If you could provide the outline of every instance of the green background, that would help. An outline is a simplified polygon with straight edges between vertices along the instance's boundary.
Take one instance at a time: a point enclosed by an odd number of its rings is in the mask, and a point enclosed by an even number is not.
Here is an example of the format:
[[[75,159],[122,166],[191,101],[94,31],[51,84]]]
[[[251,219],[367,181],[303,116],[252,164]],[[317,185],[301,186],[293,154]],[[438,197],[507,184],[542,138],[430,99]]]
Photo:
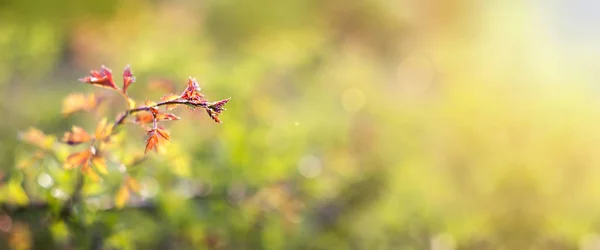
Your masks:
[[[600,242],[600,112],[594,84],[597,61],[592,36],[566,44],[552,36],[551,11],[516,1],[493,3],[478,1],[287,0],[129,1],[32,1],[4,0],[0,2],[0,164],[2,170],[0,234],[0,249],[530,249],[596,249]],[[224,124],[215,124],[201,111],[176,110],[182,121],[164,123],[173,138],[162,154],[150,153],[148,159],[131,168],[131,174],[141,183],[142,191],[121,210],[110,207],[123,177],[120,162],[109,161],[109,172],[100,183],[85,182],[83,203],[76,205],[71,219],[56,218],[65,196],[73,190],[78,170],[63,170],[60,163],[50,157],[21,170],[17,165],[34,154],[35,148],[18,140],[18,132],[34,126],[59,138],[75,124],[91,132],[100,118],[91,114],[61,115],[62,100],[71,92],[91,93],[99,90],[76,80],[104,63],[118,76],[124,66],[130,63],[138,80],[130,88],[131,96],[140,103],[183,91],[188,76],[197,77],[208,100],[232,99],[222,117]],[[144,131],[128,124],[121,146],[114,149],[115,158],[127,160],[144,152]],[[112,100],[107,107],[109,119],[125,107],[119,96],[100,90]],[[60,147],[59,158],[77,150]]]

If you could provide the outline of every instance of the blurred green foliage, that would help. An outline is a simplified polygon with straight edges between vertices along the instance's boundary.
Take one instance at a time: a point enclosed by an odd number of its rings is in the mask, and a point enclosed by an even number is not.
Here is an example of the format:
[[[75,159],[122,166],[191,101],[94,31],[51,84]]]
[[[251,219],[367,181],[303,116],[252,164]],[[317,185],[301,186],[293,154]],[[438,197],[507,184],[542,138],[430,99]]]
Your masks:
[[[534,20],[524,4],[472,3],[464,0],[392,1],[369,0],[295,1],[238,0],[202,1],[34,1],[4,0],[0,2],[0,106],[3,118],[0,122],[0,164],[2,171],[0,229],[0,249],[541,249],[596,249],[600,241],[600,188],[598,164],[600,110],[587,75],[556,63],[561,58],[536,27],[521,24]],[[90,93],[95,90],[75,80],[103,63],[117,72],[130,63],[138,79],[129,89],[136,100],[158,100],[165,93],[182,91],[188,76],[197,77],[208,99],[233,98],[222,117],[224,124],[215,125],[203,114],[182,109],[177,112],[184,120],[167,125],[173,138],[164,151],[127,169],[143,186],[122,210],[111,207],[123,177],[119,161],[127,163],[144,151],[144,132],[129,126],[123,135],[124,146],[118,148],[101,183],[85,182],[82,202],[74,204],[72,217],[57,217],[77,182],[78,170],[63,170],[59,161],[75,150],[61,147],[55,158],[41,160],[25,168],[18,168],[19,163],[34,156],[35,149],[18,140],[18,133],[32,126],[58,136],[75,124],[92,131],[99,118],[91,114],[61,115],[62,99],[72,92]],[[107,108],[110,118],[127,106],[116,97]]]

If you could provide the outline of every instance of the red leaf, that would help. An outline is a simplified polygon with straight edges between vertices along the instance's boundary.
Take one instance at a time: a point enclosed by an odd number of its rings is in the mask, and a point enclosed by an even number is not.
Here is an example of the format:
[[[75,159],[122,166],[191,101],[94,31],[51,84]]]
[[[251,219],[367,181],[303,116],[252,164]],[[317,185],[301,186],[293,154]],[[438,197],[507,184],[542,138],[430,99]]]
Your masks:
[[[127,65],[124,70],[123,77],[123,92],[126,93],[128,88],[131,83],[135,82],[135,78],[129,65]]]
[[[115,85],[113,80],[112,71],[108,68],[103,65],[102,64],[100,72],[93,70],[90,72],[91,76],[89,76],[79,79],[79,81],[86,83],[90,83],[90,84],[109,88],[116,89],[117,89],[116,85]]]
[[[189,77],[188,81],[188,85],[184,92],[182,93],[181,98],[187,100],[193,100],[197,101],[201,100],[204,96],[204,95],[200,93],[201,89],[198,84],[195,78],[193,78]]]
[[[222,100],[215,102],[211,103],[206,107],[220,114],[222,111],[226,110],[223,106],[229,102],[231,98],[229,98],[227,99]]]
[[[226,99],[211,103],[208,104],[205,109],[207,113],[214,121],[218,123],[222,123],[223,122],[219,119],[219,115],[224,111],[225,111],[224,105],[228,103],[231,99],[229,98],[227,99]]]
[[[216,112],[210,109],[206,109],[207,114],[209,115],[211,119],[212,119],[216,122],[218,123],[222,123],[222,122],[219,118],[219,113]]]
[[[145,152],[143,153],[147,153],[150,150],[154,149],[157,150],[156,146],[157,146],[159,139],[157,134],[155,130],[153,129],[148,131],[148,137],[146,141],[146,145]]]

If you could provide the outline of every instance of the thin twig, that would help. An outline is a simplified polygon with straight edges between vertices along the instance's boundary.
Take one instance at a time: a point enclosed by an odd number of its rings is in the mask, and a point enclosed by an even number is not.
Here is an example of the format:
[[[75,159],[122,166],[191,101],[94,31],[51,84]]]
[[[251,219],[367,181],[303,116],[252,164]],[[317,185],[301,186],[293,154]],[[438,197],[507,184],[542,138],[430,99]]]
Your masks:
[[[140,107],[128,110],[123,113],[115,122],[113,128],[115,128],[120,125],[123,124],[124,121],[128,116],[138,112],[144,111],[148,111],[153,107],[160,107],[160,106],[177,104],[192,105],[198,107],[206,108],[208,104],[208,102],[193,102],[186,100],[170,100],[172,101],[168,101],[160,102],[153,106],[148,106]]]

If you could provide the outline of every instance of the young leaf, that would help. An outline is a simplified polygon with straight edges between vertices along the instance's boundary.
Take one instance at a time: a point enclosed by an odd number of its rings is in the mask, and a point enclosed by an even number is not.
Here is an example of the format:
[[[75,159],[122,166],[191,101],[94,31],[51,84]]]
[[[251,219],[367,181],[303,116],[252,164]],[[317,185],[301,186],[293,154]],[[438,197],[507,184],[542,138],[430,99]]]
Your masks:
[[[82,173],[87,176],[95,182],[99,180],[100,178],[97,173],[93,170],[89,164],[89,162],[86,162],[81,168]]]
[[[170,93],[172,94],[167,94],[162,97],[161,96],[161,101],[165,102],[169,101],[173,101],[178,99],[181,97],[178,95],[174,94]],[[176,108],[177,106],[177,104],[170,104],[165,106],[166,108],[166,110],[172,110]]]
[[[129,190],[126,185],[122,185],[117,192],[116,196],[115,197],[115,207],[119,209],[124,207],[127,202],[129,199],[130,195]]]
[[[159,139],[155,129],[152,129],[148,131],[148,139],[147,137],[146,143],[145,154],[150,150],[155,149],[156,151],[156,147],[159,140],[157,139]]]
[[[145,106],[149,108],[149,111],[153,113],[155,115],[159,113],[158,106],[157,108],[157,103],[154,102],[149,100],[146,100],[145,102]]]
[[[151,111],[149,112],[142,112],[137,114],[135,119],[135,123],[140,124],[146,124],[151,123],[154,121],[155,117],[154,115],[150,113]],[[176,120],[180,120],[181,118],[173,114],[167,113],[160,113],[156,114],[156,120],[158,121],[162,121],[166,120],[171,121]]]
[[[158,132],[158,135],[166,140],[170,140],[171,138],[168,132],[160,128],[157,128],[156,131],[157,134]]]
[[[189,77],[188,81],[188,85],[182,94],[180,98],[191,101],[200,101],[204,96],[204,95],[200,93],[201,89],[198,84],[195,78]]]
[[[106,118],[102,119],[97,126],[95,133],[95,139],[101,141],[107,140],[110,136],[112,132],[113,126],[113,124],[108,124]]]
[[[129,65],[127,65],[124,70],[123,77],[123,92],[126,93],[129,86],[131,84],[134,82],[135,82],[135,78]]]
[[[101,103],[102,99],[98,98],[93,94],[86,96],[80,93],[74,93],[76,94],[71,94],[65,98],[63,102],[62,113],[65,117],[76,112],[83,111],[90,111],[94,109]]]
[[[24,141],[40,148],[45,149],[50,149],[54,143],[55,139],[53,136],[48,136],[46,135],[41,131],[35,128],[31,127],[25,132],[23,132],[19,134],[19,138]]]
[[[218,123],[222,123],[222,122],[219,118],[219,113],[218,113],[211,109],[206,109],[206,111],[210,118],[214,120],[214,121]]]
[[[92,157],[91,161],[94,166],[99,173],[106,175],[108,174],[106,163],[104,158],[96,155]]]
[[[65,132],[62,141],[70,145],[74,145],[90,141],[93,138],[87,132],[80,127],[76,126],[72,126],[72,132]]]
[[[207,113],[214,121],[218,123],[222,123],[223,122],[219,119],[219,115],[224,111],[225,111],[224,105],[228,103],[231,99],[229,98],[227,99],[226,99],[215,102],[208,104],[206,108],[205,108]]]
[[[228,98],[226,99],[211,103],[206,107],[210,109],[211,109],[216,112],[220,114],[221,113],[225,110],[224,105],[228,103],[231,99],[232,98]]]
[[[83,165],[88,163],[93,154],[92,153],[89,149],[80,152],[74,153],[68,156],[65,162],[64,167],[66,169],[72,169]]]
[[[90,76],[89,76],[79,79],[79,81],[90,84],[113,89],[117,89],[116,85],[114,84],[112,72],[111,70],[103,65],[102,64],[100,72],[93,70],[90,72]]]
[[[158,121],[167,120],[171,121],[176,120],[180,120],[181,118],[173,114],[169,113],[160,113],[156,115],[156,118]]]
[[[136,114],[135,123],[140,124],[145,124],[152,123],[154,119],[154,116],[149,112],[141,112]]]

